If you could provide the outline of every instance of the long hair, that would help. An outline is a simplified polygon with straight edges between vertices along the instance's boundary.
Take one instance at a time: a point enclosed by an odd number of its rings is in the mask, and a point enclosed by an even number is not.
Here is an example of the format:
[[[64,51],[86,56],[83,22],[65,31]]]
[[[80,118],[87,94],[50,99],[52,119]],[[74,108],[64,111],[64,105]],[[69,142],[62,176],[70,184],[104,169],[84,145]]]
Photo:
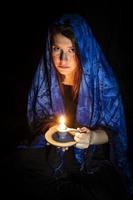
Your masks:
[[[75,48],[75,50],[77,58],[77,62],[78,64],[77,69],[74,76],[74,83],[72,87],[73,100],[75,100],[78,94],[80,86],[82,71],[81,65],[80,63],[80,59],[79,48],[75,38],[75,36],[72,30],[72,27],[68,24],[57,24],[59,25],[53,24],[55,25],[52,25],[50,30],[51,34],[51,38],[49,39],[51,39],[50,43],[52,47],[53,40],[53,36],[58,33],[60,33],[72,41],[72,43]],[[64,95],[64,88],[62,82],[62,81],[64,77],[64,76],[57,72],[57,69],[56,71],[58,80],[62,95]]]

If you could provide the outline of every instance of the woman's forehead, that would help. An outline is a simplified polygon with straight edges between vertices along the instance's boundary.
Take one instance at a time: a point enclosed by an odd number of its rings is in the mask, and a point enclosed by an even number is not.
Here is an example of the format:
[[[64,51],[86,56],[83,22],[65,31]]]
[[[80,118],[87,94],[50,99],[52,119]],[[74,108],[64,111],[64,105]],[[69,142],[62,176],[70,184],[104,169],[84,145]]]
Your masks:
[[[62,34],[60,33],[56,33],[58,34],[53,35],[53,45],[64,45],[68,47],[72,47],[73,45],[71,40]]]

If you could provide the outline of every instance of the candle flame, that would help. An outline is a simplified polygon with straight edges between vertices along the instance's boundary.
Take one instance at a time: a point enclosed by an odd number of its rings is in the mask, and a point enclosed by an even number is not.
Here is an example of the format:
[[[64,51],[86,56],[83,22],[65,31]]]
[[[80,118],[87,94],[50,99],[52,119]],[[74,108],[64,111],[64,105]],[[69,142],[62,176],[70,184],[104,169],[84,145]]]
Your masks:
[[[65,130],[66,129],[65,120],[65,119],[62,115],[60,118],[60,125],[59,126],[60,130]]]
[[[65,119],[62,115],[60,118],[60,123],[63,124],[65,123]]]

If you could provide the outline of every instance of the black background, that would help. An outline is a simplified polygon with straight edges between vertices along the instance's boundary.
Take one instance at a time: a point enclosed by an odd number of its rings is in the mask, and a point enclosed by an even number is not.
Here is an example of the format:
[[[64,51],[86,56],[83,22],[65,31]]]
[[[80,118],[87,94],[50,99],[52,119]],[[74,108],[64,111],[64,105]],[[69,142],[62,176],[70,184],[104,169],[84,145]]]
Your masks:
[[[48,25],[54,18],[63,13],[74,12],[79,13],[87,19],[95,36],[103,50],[109,62],[116,74],[121,90],[125,111],[127,127],[129,154],[129,158],[133,159],[132,153],[133,147],[132,125],[133,123],[133,107],[132,102],[133,98],[132,91],[132,33],[131,6],[127,2],[125,4],[119,1],[100,1],[70,0],[58,0],[54,1],[49,1],[41,3],[11,3],[6,2],[5,4],[1,6],[2,13],[0,27],[1,25],[1,65],[0,69],[1,73],[0,78],[0,91],[1,95],[0,99],[1,103],[1,136],[0,145],[1,155],[5,155],[15,149],[16,145],[24,138],[28,135],[28,129],[26,115],[27,97],[32,78],[43,50],[45,32],[47,29]]]

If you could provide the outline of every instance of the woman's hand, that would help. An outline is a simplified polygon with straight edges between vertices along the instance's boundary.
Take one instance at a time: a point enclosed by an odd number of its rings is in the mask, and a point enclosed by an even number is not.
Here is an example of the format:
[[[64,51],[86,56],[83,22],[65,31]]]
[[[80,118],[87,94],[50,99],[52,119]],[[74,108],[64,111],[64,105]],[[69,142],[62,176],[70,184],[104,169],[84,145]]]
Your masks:
[[[77,143],[76,142],[76,147],[82,149],[88,148],[91,142],[91,137],[92,131],[89,129],[85,127],[81,127],[83,128],[78,128],[76,129],[80,132],[76,132],[74,138],[74,139]]]
[[[107,132],[104,131],[106,130],[101,129],[101,128],[93,130],[91,130],[85,127],[81,128],[76,129],[80,132],[76,132],[75,137],[74,135],[74,139],[77,143],[76,142],[76,147],[82,149],[88,148],[90,144],[97,145],[108,143],[109,140]]]

